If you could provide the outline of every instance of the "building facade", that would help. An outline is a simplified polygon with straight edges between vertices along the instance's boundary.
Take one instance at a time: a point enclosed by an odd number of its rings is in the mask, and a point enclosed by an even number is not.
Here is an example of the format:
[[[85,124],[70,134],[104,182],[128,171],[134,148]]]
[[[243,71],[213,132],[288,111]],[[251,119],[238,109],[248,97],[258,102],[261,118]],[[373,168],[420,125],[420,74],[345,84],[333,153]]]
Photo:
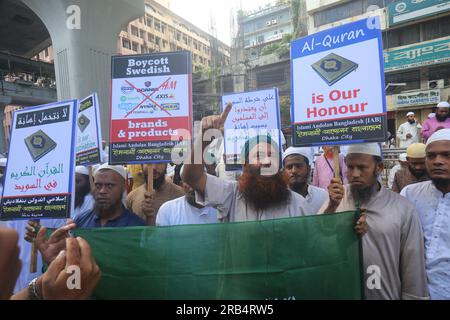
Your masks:
[[[446,101],[450,99],[450,2],[446,0],[429,0],[425,1],[409,0],[306,0],[306,7],[308,18],[308,34],[313,33],[373,15],[380,16],[383,38],[386,97],[388,116],[388,130],[394,135],[399,125],[406,121],[406,113],[410,111],[415,112],[418,122],[423,123],[439,101]]]

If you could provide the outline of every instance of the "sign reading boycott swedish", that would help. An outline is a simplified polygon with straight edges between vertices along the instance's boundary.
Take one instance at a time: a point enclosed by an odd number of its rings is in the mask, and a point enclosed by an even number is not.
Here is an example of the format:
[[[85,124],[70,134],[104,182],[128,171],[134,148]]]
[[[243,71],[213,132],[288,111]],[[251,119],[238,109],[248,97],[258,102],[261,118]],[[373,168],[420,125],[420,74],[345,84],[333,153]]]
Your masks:
[[[366,141],[384,141],[386,134],[386,108],[384,78],[382,42],[379,17],[373,17],[323,31],[291,42],[292,105],[293,137],[294,146],[302,146],[328,144],[345,144]]]
[[[112,57],[111,129],[110,134],[110,150],[109,163],[114,164],[137,163],[158,163],[171,161],[171,155],[175,146],[180,149],[184,146],[190,144],[192,131],[191,58],[190,52],[173,52],[171,53],[163,53]]]
[[[252,222],[228,223],[159,227],[76,229],[75,234],[84,238],[91,244],[93,254],[102,272],[102,277],[94,292],[94,298],[100,299],[234,299],[285,300],[323,299],[362,299],[361,270],[361,254],[358,237],[354,230],[355,212],[344,213],[319,215]]]

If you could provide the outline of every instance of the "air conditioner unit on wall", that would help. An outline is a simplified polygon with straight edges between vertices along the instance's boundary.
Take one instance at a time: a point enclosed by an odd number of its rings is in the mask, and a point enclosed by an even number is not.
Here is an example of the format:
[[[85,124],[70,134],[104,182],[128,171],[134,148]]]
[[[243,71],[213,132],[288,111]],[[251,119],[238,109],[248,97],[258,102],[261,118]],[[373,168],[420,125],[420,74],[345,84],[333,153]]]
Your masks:
[[[269,26],[273,23],[271,21],[267,21],[266,24],[266,26]]]
[[[432,80],[428,81],[428,88],[431,89],[439,89],[444,88],[444,79],[440,79],[436,80]]]

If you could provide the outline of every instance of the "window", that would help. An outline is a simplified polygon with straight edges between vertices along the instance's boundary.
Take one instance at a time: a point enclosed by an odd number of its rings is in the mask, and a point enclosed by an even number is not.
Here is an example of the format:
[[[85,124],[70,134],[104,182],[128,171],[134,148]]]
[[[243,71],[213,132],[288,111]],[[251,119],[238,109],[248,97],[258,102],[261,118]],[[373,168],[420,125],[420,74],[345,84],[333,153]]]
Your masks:
[[[403,88],[403,91],[416,89],[420,89],[420,70],[412,70],[414,71],[410,71],[398,73],[391,73],[385,74],[385,79],[386,85],[389,83],[404,83],[408,84]]]
[[[168,42],[165,40],[163,40],[163,48],[167,47],[168,46]]]
[[[122,38],[122,47],[127,49],[131,49],[131,44],[129,40],[125,38]]]
[[[145,39],[145,36],[146,32],[144,30],[140,30],[140,38]]]
[[[160,46],[160,44],[161,38],[157,37],[155,37],[155,44],[159,46]]]
[[[154,29],[158,31],[159,32],[161,32],[161,24],[159,20],[155,19],[154,22]]]
[[[177,41],[181,41],[181,35],[178,31],[176,34],[176,39]]]
[[[186,46],[188,44],[187,37],[186,35],[183,35],[183,42]]]
[[[276,83],[281,83],[286,81],[286,77],[285,74],[284,69],[277,69],[269,71],[264,71],[257,73],[256,78],[257,82],[257,86],[271,86]]]
[[[262,36],[258,36],[257,39],[257,43],[264,43],[264,35],[260,35]]]
[[[154,17],[148,16],[146,20],[147,22],[147,26],[149,27],[153,27],[153,18]]]
[[[131,28],[131,34],[137,37],[139,37],[139,29],[136,27],[132,25]]]
[[[139,46],[136,42],[132,42],[132,50],[136,52],[138,52]]]
[[[450,68],[434,67],[429,69],[429,80],[435,80],[444,79],[444,85],[447,86],[449,85],[450,81]]]
[[[428,21],[423,23],[423,40],[425,41],[443,37],[450,35],[450,16],[446,16],[441,18]]]
[[[167,29],[167,25],[164,23],[162,23],[161,26],[161,33],[165,34],[165,33]]]
[[[149,33],[148,36],[148,41],[154,43],[155,41],[155,36],[154,35]]]
[[[197,50],[198,50],[198,44],[196,40],[194,40],[193,43],[194,49]]]
[[[250,39],[249,41],[248,39],[244,41],[244,47],[246,47],[250,46]]]

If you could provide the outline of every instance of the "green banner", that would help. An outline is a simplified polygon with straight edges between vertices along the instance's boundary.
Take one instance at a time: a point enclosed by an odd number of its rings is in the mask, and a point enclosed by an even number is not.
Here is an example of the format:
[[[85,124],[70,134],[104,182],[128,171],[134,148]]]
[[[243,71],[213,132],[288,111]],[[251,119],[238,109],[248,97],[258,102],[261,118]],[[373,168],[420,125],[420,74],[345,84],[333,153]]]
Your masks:
[[[409,21],[434,15],[450,10],[450,2],[447,0],[405,0],[394,2],[388,5],[389,21],[389,26],[405,23]]]
[[[441,40],[424,42],[418,45],[413,45],[405,47],[390,49],[384,51],[384,68],[385,72],[389,72],[411,68],[415,68],[449,62],[450,60],[450,38],[446,38]]]
[[[255,222],[176,226],[172,227],[152,227],[77,229],[75,234],[84,238],[90,243],[96,260],[102,271],[102,277],[94,293],[94,299],[265,299],[269,300],[332,299],[360,299],[362,295],[359,240],[354,232],[355,212],[346,212],[337,214],[321,215]]]

